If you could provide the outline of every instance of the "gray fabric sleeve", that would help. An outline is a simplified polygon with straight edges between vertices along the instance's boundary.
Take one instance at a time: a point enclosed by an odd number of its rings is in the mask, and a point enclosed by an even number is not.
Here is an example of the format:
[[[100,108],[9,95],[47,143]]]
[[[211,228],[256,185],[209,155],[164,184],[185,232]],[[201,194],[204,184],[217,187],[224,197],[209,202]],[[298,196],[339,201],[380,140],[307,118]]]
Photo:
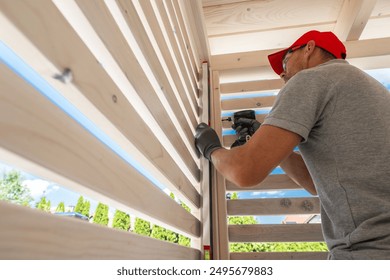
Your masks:
[[[265,125],[270,125],[282,128],[298,134],[303,138],[302,142],[306,142],[310,132],[314,126],[321,124],[321,118],[323,118],[323,112],[329,101],[332,92],[329,88],[329,82],[325,81],[323,77],[307,71],[302,71],[297,74],[282,88],[277,97],[274,105],[270,113],[265,119],[263,123]]]

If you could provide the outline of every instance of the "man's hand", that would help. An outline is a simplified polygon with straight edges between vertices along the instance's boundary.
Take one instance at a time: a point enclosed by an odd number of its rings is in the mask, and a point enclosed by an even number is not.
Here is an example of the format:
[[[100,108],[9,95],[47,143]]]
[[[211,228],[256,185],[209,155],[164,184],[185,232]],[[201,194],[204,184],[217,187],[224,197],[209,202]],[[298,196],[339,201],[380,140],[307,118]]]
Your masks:
[[[254,119],[243,118],[239,118],[232,126],[233,129],[235,129],[238,139],[233,143],[232,148],[238,146],[245,144],[247,142],[248,136],[251,137],[261,125],[261,123]]]
[[[205,123],[201,123],[197,126],[195,134],[195,145],[202,155],[210,161],[211,161],[211,153],[216,150],[222,148],[221,143],[215,131]]]

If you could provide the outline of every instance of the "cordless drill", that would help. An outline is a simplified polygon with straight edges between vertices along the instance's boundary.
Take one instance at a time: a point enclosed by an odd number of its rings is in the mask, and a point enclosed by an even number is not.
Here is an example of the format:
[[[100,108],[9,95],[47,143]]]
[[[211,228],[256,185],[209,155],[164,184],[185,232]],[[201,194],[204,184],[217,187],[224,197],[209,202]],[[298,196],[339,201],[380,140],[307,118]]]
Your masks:
[[[231,145],[231,148],[245,144],[255,132],[257,128],[255,129],[252,124],[252,123],[247,121],[248,119],[252,120],[256,120],[255,110],[243,110],[241,111],[235,112],[233,115],[233,123],[232,128],[236,130],[239,128],[239,132],[237,140]],[[240,121],[240,119],[246,119],[246,121]]]

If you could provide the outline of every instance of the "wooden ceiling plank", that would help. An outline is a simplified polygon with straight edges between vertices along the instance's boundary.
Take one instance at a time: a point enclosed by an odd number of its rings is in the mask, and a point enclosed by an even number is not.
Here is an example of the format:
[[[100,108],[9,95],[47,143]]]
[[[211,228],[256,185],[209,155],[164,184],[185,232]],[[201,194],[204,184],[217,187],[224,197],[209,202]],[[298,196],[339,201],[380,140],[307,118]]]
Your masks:
[[[333,31],[342,41],[358,40],[364,29],[376,4],[377,0],[357,0],[355,1],[345,0]]]
[[[282,49],[275,49],[271,50],[265,50],[236,53],[221,55],[215,55],[211,57],[211,65],[214,70],[221,70],[245,68],[260,66],[269,66],[267,56],[271,53],[281,50]],[[347,51],[347,60],[353,58],[371,57],[389,55],[390,53],[390,37],[385,38],[371,39],[355,41],[347,41],[345,44]]]

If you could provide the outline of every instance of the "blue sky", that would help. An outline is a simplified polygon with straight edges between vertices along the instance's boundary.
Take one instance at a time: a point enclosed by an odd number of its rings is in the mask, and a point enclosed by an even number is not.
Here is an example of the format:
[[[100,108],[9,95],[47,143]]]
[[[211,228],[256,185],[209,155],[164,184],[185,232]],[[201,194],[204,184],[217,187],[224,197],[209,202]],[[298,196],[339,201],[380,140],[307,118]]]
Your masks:
[[[87,130],[116,153],[124,160],[135,168],[152,182],[155,186],[165,190],[165,186],[154,178],[137,162],[111,139],[106,135],[58,92],[53,88],[35,71],[1,41],[0,42],[0,62],[5,64],[33,86],[43,95],[63,110],[78,122]],[[33,205],[44,195],[51,201],[51,205],[55,208],[59,202],[64,202],[66,206],[76,205],[78,199],[80,195],[53,182],[49,182],[26,173],[22,173],[23,177],[23,184],[27,186],[31,191],[34,200]],[[297,197],[310,196],[306,191],[272,191],[270,192],[243,192],[239,193],[239,198],[258,198],[281,197]],[[390,90],[390,67],[389,69],[373,70],[365,71],[369,74],[376,78]],[[262,217],[259,222],[266,223],[279,223],[285,217]],[[2,173],[17,168],[8,166],[5,159],[0,159],[0,172]],[[264,96],[275,95],[275,91],[265,93],[253,93],[252,96]],[[97,202],[85,196],[83,197],[91,202],[91,213],[97,205]],[[225,97],[230,99],[241,98],[242,94],[238,94]],[[261,109],[256,113],[267,113],[268,109]],[[232,111],[228,113],[224,113],[223,117],[232,115]],[[281,169],[276,169],[274,173],[281,173]],[[110,209],[112,213],[115,209]],[[223,133],[230,133],[228,131]]]

